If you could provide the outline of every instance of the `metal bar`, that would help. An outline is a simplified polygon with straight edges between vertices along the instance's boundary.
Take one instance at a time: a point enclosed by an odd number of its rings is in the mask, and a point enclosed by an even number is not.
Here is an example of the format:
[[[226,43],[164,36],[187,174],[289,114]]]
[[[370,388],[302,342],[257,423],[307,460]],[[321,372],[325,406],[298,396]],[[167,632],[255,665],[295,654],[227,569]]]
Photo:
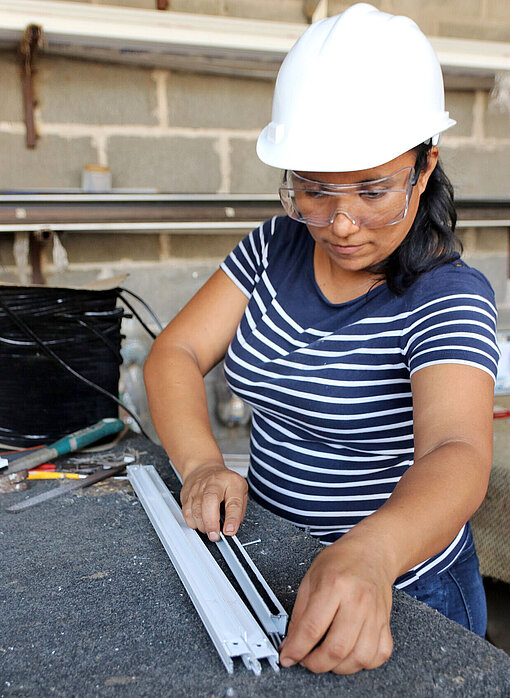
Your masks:
[[[73,481],[62,485],[58,485],[52,489],[33,496],[23,500],[7,508],[6,511],[10,513],[16,513],[33,506],[57,497],[60,497],[72,491],[86,487],[114,476],[123,471],[125,466],[122,465],[115,468],[103,468],[82,479]]]
[[[260,572],[235,535],[227,538],[220,531],[220,539],[216,544],[261,624],[277,648],[281,642],[287,628],[288,615]],[[225,456],[225,463],[228,467],[232,461],[247,463],[249,455],[235,455]],[[179,481],[182,482],[180,475],[171,461],[168,461]],[[262,594],[258,590],[262,588]]]
[[[139,233],[206,234],[231,233],[239,231],[250,231],[259,227],[261,220],[253,220],[249,221],[179,221],[127,223],[59,223],[43,224],[39,223],[25,224],[0,224],[0,233],[32,232],[77,233]],[[457,221],[457,228],[464,228],[477,227],[481,228],[510,227],[510,219],[469,219]]]
[[[288,615],[260,572],[246,552],[236,535],[229,537],[230,544],[222,532],[216,544],[244,593],[247,599],[267,634],[272,637],[280,644],[285,634],[288,620]],[[235,547],[244,562],[272,602],[274,612],[270,609],[256,588],[248,573],[232,549],[229,544]]]
[[[113,232],[138,233],[146,232],[151,233],[177,232],[181,231],[186,232],[200,231],[200,233],[207,233],[216,234],[218,230],[237,231],[251,230],[258,227],[262,221],[242,221],[238,222],[228,221],[187,221],[179,222],[175,221],[161,222],[131,223],[59,223],[43,224],[39,223],[31,224],[6,224],[0,225],[0,233],[31,232],[70,232],[109,233]]]
[[[154,467],[136,465],[127,467],[128,478],[143,506],[206,628],[228,672],[234,673],[233,657],[241,657],[245,666],[257,675],[261,673],[260,659],[266,659],[275,671],[279,671],[278,654],[249,612],[195,531],[188,527],[182,515],[180,508]]]
[[[41,27],[31,23],[24,31],[20,44],[19,49],[21,60],[21,73],[26,131],[26,146],[31,149],[35,148],[37,139],[34,116],[34,107],[36,103],[33,86],[34,64],[36,53],[41,41],[42,33]]]
[[[223,194],[186,194],[146,193],[119,191],[113,191],[109,193],[85,193],[79,189],[74,189],[67,191],[41,190],[29,191],[23,193],[9,193],[3,192],[0,196],[0,203],[36,202],[42,204],[49,202],[67,203],[72,202],[88,203],[121,202],[136,204],[148,202],[178,202],[194,203],[211,202],[215,203],[248,202],[279,203],[280,199],[277,194],[237,194],[233,193]]]

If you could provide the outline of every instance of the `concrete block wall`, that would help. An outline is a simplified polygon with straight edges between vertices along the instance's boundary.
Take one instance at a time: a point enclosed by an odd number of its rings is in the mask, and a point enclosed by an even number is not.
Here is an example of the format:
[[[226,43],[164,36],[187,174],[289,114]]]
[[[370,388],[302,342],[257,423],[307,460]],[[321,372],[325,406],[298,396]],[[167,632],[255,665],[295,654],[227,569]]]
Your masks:
[[[255,153],[256,137],[270,117],[273,85],[271,81],[108,64],[39,55],[35,80],[37,100],[36,121],[39,138],[36,150],[25,149],[19,68],[14,53],[0,53],[0,141],[4,165],[0,170],[0,189],[80,186],[81,168],[94,161],[111,167],[114,187],[147,188],[170,192],[271,193],[277,189],[279,173],[259,162]],[[231,235],[68,235],[62,239],[70,260],[68,270],[60,271],[53,265],[50,246],[45,257],[45,270],[50,283],[72,283],[129,271],[128,287],[141,294],[159,311],[164,322],[168,322],[240,237]],[[459,124],[442,138],[441,155],[460,197],[508,197],[510,193],[510,114],[495,107],[486,86],[475,83],[469,87],[454,86],[447,90],[447,107]],[[412,15],[429,34],[455,35],[453,24],[465,26],[465,38],[485,31],[483,38],[491,38],[491,31],[510,32],[510,3],[506,0],[426,0],[374,0],[380,9]],[[483,269],[495,287],[503,320],[510,328],[510,294],[507,289],[508,229],[462,231],[468,261]],[[302,22],[305,3],[300,0],[170,0],[170,10]],[[12,251],[13,238],[0,233],[0,280],[18,279]],[[95,4],[113,4],[150,9],[156,4],[151,0],[90,0]],[[351,3],[329,0],[329,13],[341,11]]]

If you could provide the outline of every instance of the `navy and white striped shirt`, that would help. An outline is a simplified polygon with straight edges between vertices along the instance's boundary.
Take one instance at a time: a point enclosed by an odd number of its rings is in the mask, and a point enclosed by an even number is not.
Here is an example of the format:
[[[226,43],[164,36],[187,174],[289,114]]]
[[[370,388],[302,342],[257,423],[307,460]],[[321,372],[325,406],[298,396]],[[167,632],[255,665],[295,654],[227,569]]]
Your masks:
[[[250,300],[225,360],[225,375],[232,390],[253,407],[250,466],[248,480],[251,496],[263,506],[300,527],[306,527],[325,544],[331,543],[384,503],[413,461],[413,417],[410,379],[413,372],[430,365],[452,363],[477,367],[495,378],[497,366],[496,317],[493,291],[484,276],[458,259],[422,275],[403,296],[394,296],[383,282],[359,298],[338,305],[327,301],[316,282],[313,267],[314,242],[305,226],[284,216],[268,221],[242,240],[220,267]],[[443,552],[420,564],[397,580],[400,588],[448,569],[462,550],[468,534],[467,524]]]

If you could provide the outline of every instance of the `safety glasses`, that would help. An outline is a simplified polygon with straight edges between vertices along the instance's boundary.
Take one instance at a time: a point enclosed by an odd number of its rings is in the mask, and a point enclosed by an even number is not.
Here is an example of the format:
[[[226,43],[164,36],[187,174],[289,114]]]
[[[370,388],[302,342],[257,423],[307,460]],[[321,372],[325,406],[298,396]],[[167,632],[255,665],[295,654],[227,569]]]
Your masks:
[[[295,220],[317,227],[326,227],[332,224],[338,213],[346,216],[354,225],[365,228],[377,228],[398,223],[406,217],[412,190],[418,180],[419,174],[414,167],[406,167],[384,178],[349,184],[333,184],[307,179],[290,170],[284,171],[279,193],[282,204],[287,214]]]

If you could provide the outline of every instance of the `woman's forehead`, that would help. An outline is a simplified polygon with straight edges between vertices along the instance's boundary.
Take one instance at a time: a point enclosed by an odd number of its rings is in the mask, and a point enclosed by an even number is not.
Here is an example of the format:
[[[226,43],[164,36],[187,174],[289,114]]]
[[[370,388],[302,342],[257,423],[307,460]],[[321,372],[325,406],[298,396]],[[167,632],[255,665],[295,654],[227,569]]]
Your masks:
[[[364,183],[390,176],[405,167],[414,166],[416,157],[414,151],[409,151],[392,160],[379,166],[370,169],[347,172],[310,172],[298,170],[294,172],[299,176],[314,181],[335,184],[343,184]]]

